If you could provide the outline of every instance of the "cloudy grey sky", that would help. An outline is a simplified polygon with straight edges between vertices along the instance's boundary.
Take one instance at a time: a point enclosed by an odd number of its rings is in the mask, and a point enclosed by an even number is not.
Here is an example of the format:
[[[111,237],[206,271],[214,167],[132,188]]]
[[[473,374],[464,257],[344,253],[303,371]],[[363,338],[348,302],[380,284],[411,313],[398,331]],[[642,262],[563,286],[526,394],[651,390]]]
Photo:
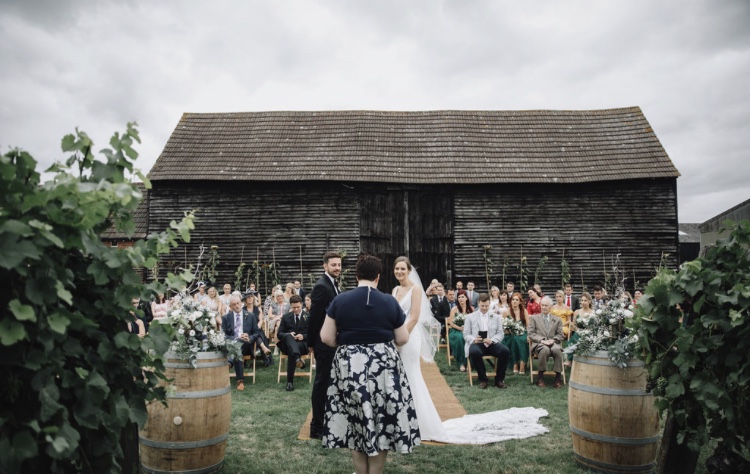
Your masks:
[[[139,123],[142,141],[136,166],[145,172],[151,168],[183,112],[358,109],[405,110],[465,109],[596,109],[639,105],[682,176],[678,181],[678,206],[680,222],[702,222],[750,197],[750,2],[744,0],[604,1],[377,0],[223,1],[0,1],[0,144],[3,152],[16,145],[30,151],[45,167],[62,157],[59,140],[77,126],[89,133],[101,149],[112,134],[133,119]]]

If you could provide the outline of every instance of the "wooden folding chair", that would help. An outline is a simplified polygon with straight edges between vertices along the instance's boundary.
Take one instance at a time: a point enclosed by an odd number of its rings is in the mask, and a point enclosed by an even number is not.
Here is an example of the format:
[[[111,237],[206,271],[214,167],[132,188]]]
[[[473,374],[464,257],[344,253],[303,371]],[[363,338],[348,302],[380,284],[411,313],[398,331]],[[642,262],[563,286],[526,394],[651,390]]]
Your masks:
[[[528,365],[530,370],[530,378],[532,385],[534,382],[534,375],[539,371],[534,369],[533,361],[538,360],[538,356],[533,352],[532,347],[532,343],[531,338],[527,339],[529,347],[529,361]],[[563,384],[567,384],[565,368],[564,364],[565,358],[565,354],[563,354],[563,367],[562,374]],[[542,377],[549,375],[556,375],[554,371],[548,370],[542,374]],[[549,359],[552,360],[552,356],[550,355]]]
[[[495,370],[491,372],[485,372],[488,379],[491,377],[495,377],[497,372],[498,359],[496,357],[489,355],[485,355],[482,359],[484,364],[484,361],[494,359],[494,366]],[[470,384],[470,386],[473,386],[473,378],[479,376],[472,372],[471,360],[467,357],[467,372]]]
[[[447,360],[450,367],[452,364],[452,359],[455,359],[451,354],[450,342],[449,337],[449,328],[447,324],[446,323],[445,330],[445,339],[447,343],[446,345],[447,351]]]
[[[301,356],[301,359],[307,363],[307,368],[301,370],[297,368],[294,375],[295,377],[304,377],[308,378],[309,382],[312,383],[315,363],[313,352]],[[281,352],[279,354],[279,361],[277,383],[281,382],[281,377],[286,375],[286,362],[289,357]]]
[[[244,355],[243,358],[243,374],[245,378],[252,377],[252,383],[255,384],[256,370],[256,358],[250,355]],[[230,367],[230,377],[236,377],[234,367]],[[249,371],[250,368],[247,363],[252,359],[252,371]]]

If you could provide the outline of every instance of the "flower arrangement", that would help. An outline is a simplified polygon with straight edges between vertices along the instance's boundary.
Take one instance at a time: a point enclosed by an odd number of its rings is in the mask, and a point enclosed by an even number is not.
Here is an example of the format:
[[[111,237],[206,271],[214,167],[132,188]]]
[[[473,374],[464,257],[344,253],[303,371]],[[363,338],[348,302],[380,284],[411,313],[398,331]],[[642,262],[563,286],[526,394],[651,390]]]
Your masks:
[[[636,347],[638,337],[629,326],[634,317],[633,306],[620,300],[620,298],[613,298],[595,310],[590,315],[577,316],[575,322],[579,339],[576,343],[569,345],[564,352],[580,355],[586,355],[598,351],[608,351],[612,364],[622,368],[627,367],[627,360],[637,356]]]
[[[227,338],[217,323],[216,319],[217,313],[209,310],[186,294],[182,294],[175,297],[173,301],[173,308],[169,312],[165,322],[171,326],[175,331],[169,350],[181,358],[189,361],[193,367],[197,366],[196,353],[201,352],[221,351],[228,355],[240,355],[241,346],[235,341]]]
[[[515,336],[520,336],[524,335],[527,331],[527,327],[526,326],[522,321],[518,320],[514,320],[513,324],[511,328],[511,334]]]
[[[502,321],[503,329],[505,334],[511,334],[514,324],[515,320],[509,317],[505,317]]]
[[[463,326],[464,324],[466,319],[466,315],[462,313],[458,312],[454,315],[453,323],[458,326]]]

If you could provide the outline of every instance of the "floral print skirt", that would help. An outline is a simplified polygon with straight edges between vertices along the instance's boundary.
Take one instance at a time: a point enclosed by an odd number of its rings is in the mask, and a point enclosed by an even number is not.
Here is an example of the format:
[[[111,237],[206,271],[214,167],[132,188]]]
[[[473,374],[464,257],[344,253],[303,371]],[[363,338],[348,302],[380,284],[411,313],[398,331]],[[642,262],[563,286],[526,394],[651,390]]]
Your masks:
[[[327,448],[345,448],[375,456],[381,451],[392,451],[409,454],[415,446],[420,444],[419,427],[410,389],[398,351],[393,342],[367,345],[347,345],[338,347],[333,361],[332,380],[327,392],[327,401],[324,421],[323,446]]]

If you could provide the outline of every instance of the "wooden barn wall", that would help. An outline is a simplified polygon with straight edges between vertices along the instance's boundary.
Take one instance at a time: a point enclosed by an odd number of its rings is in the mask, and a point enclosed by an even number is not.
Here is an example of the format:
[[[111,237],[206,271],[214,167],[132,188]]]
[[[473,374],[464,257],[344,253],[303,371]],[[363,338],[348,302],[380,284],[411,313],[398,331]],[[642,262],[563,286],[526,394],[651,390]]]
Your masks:
[[[179,220],[186,210],[197,209],[197,219],[190,244],[180,248],[162,262],[161,276],[178,265],[197,262],[200,245],[217,245],[220,258],[218,285],[235,282],[235,273],[241,261],[246,262],[245,275],[255,259],[268,264],[275,260],[280,269],[283,284],[303,275],[303,287],[310,288],[310,273],[317,279],[322,273],[322,257],[327,250],[345,250],[349,256],[345,262],[351,264],[346,279],[348,286],[354,285],[354,258],[359,250],[359,215],[357,194],[342,186],[333,184],[303,186],[287,183],[273,185],[240,183],[193,182],[155,182],[150,197],[149,231],[166,228],[172,220]],[[210,253],[206,249],[203,262]],[[300,272],[300,251],[302,259]]]
[[[604,271],[611,273],[613,260],[619,254],[620,267],[626,272],[626,285],[631,292],[635,281],[643,287],[655,273],[663,254],[668,253],[667,264],[675,267],[678,253],[676,179],[651,180],[602,182],[579,185],[532,185],[481,186],[455,189],[455,204],[454,281],[472,279],[482,291],[486,291],[484,245],[491,245],[492,272],[490,276],[491,284],[501,285],[504,258],[508,257],[506,280],[513,280],[519,288],[519,265],[522,255],[526,257],[529,285],[534,283],[534,272],[542,256],[549,257],[538,281],[547,295],[560,288],[563,253],[570,267],[575,291],[579,293],[584,284],[590,289],[596,283],[605,281]]]
[[[433,277],[445,282],[452,267],[453,238],[452,227],[453,200],[451,193],[437,187],[406,187],[400,186],[376,187],[359,185],[355,187],[360,191],[360,210],[361,250],[377,254],[383,261],[385,270],[380,280],[379,290],[389,292],[397,283],[392,273],[393,262],[397,256],[407,255],[423,277],[430,276],[425,282],[426,285]]]

